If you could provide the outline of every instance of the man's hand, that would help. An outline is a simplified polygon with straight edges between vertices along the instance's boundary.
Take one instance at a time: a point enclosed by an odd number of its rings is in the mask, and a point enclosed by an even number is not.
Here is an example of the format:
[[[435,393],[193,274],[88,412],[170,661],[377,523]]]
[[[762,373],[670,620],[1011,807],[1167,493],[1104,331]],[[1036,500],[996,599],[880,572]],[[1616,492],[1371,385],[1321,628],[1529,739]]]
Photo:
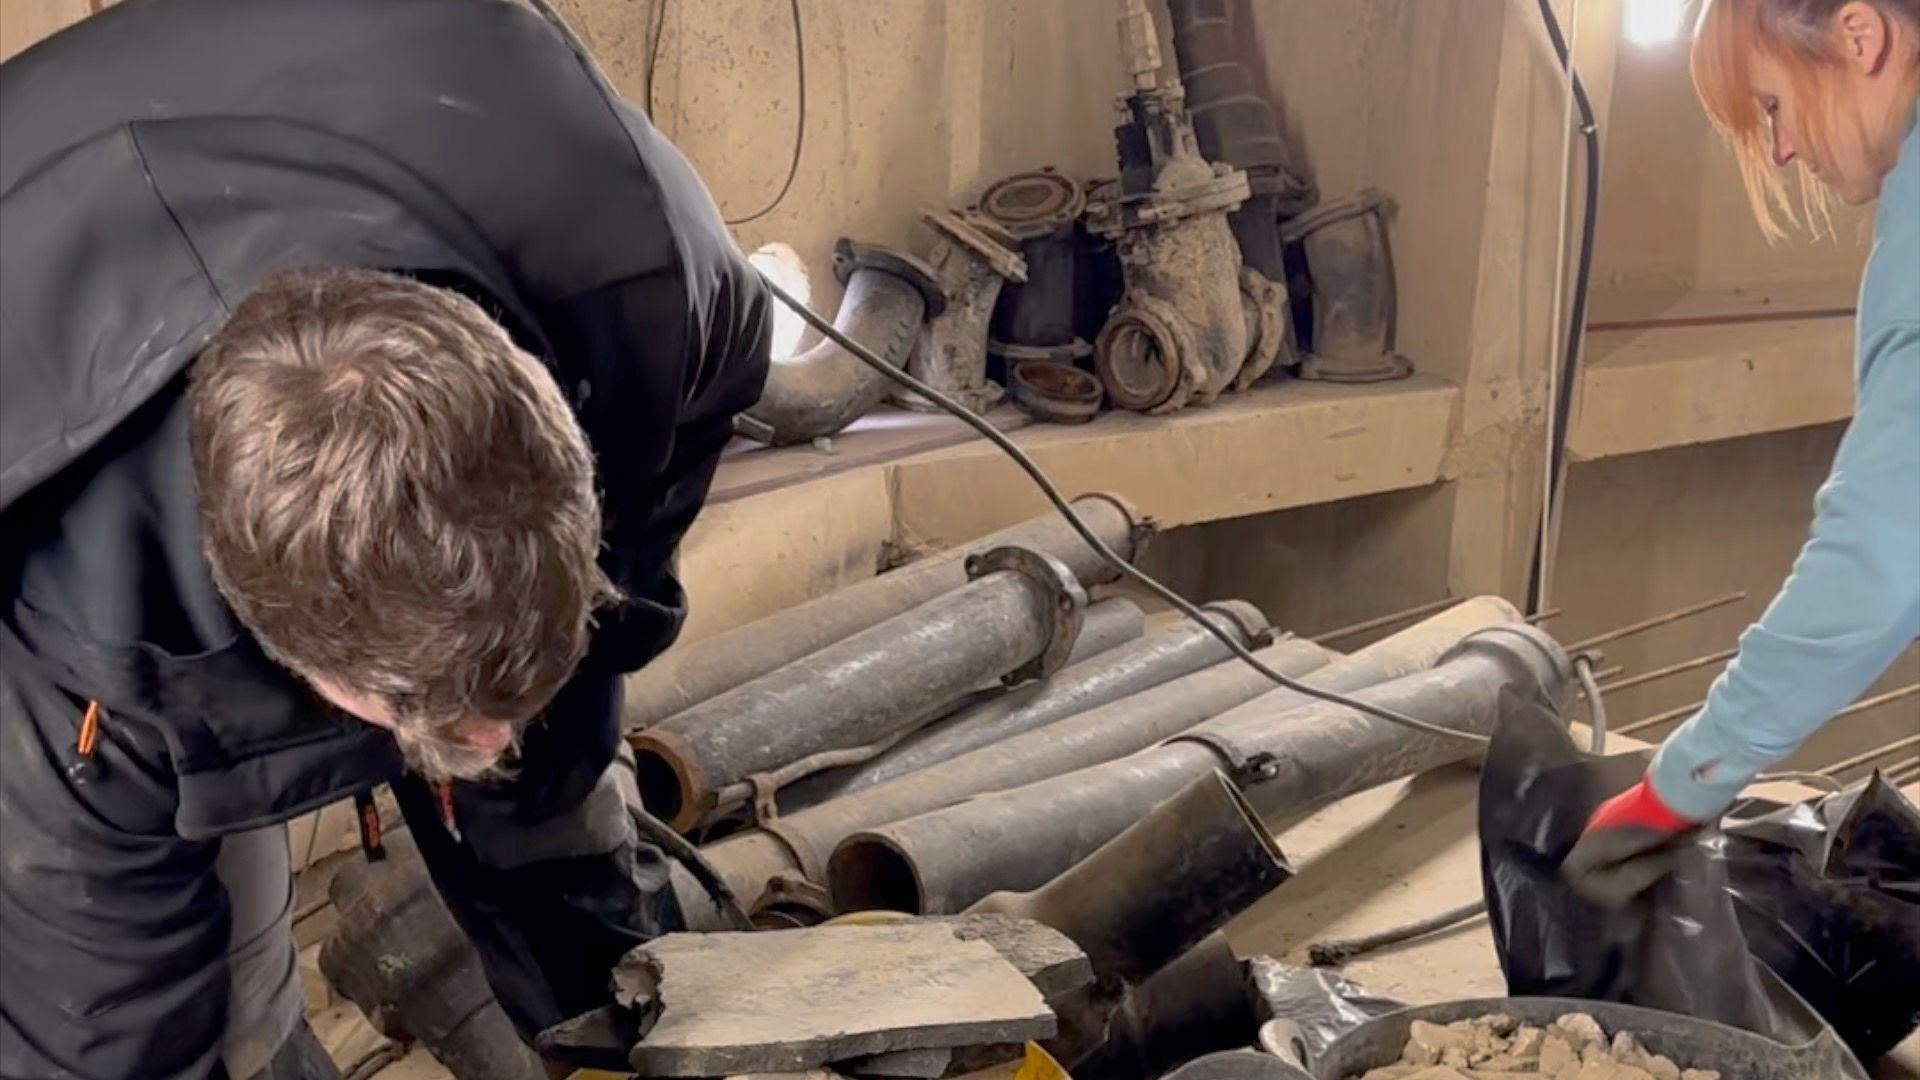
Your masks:
[[[1680,841],[1697,825],[1668,808],[1644,778],[1633,787],[1602,804],[1592,815],[1583,833],[1562,865],[1562,873],[1575,893],[1591,903],[1610,909],[1622,908],[1675,869]]]

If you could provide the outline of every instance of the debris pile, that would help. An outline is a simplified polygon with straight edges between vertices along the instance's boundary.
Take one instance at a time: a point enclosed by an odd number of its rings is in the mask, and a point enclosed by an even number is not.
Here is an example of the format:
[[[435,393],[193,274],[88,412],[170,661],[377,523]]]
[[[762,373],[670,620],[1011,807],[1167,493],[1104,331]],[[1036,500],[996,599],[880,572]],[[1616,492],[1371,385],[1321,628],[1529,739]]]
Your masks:
[[[1721,1080],[1718,1070],[1682,1067],[1666,1056],[1649,1052],[1630,1031],[1617,1031],[1610,1039],[1592,1015],[1569,1012],[1544,1027],[1523,1024],[1506,1014],[1490,1014],[1442,1025],[1414,1020],[1401,1061],[1360,1074],[1355,1080],[1649,1080]]]

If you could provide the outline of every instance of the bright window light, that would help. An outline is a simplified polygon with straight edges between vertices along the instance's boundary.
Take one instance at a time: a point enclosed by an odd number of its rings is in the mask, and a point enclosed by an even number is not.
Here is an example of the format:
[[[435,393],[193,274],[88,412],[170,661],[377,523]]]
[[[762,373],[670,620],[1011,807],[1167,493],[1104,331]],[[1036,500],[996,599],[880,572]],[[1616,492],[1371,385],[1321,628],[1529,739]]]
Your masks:
[[[1650,46],[1672,42],[1680,36],[1685,24],[1688,5],[1687,0],[1626,0],[1623,15],[1624,37],[1633,44]]]
[[[803,304],[811,303],[809,278],[804,263],[793,247],[785,243],[773,242],[763,246],[749,256],[750,263]],[[774,314],[771,355],[775,361],[789,358],[798,348],[806,327],[802,319],[784,304],[776,302],[772,305]]]

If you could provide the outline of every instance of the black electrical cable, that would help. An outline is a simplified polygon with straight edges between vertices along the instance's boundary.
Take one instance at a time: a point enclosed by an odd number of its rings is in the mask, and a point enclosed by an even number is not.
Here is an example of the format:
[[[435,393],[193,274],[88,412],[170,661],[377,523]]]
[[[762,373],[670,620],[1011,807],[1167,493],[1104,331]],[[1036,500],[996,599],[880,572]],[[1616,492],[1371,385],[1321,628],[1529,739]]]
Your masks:
[[[1600,180],[1600,162],[1597,123],[1583,80],[1573,66],[1567,42],[1549,0],[1537,0],[1549,39],[1563,69],[1568,73],[1583,135],[1586,183],[1581,236],[1567,335],[1554,409],[1550,424],[1547,501],[1547,511],[1535,545],[1527,608],[1536,612],[1545,593],[1546,547],[1550,540],[1546,525],[1557,518],[1575,378],[1578,373],[1594,250]]]
[[[1123,576],[1151,592],[1217,638],[1234,656],[1279,686],[1309,697],[1333,703],[1426,734],[1483,744],[1491,742],[1485,736],[1419,720],[1393,710],[1297,681],[1265,663],[1232,633],[1207,617],[1201,608],[1137,567],[1109,547],[1082,519],[1035,461],[988,421],[935,388],[887,362],[810,309],[763,273],[762,279],[773,294],[812,327],[876,371],[956,417],[1006,454],[1031,480],[1057,512],[1092,550]]]
[[[668,0],[655,0],[651,13],[649,28],[643,96],[644,109],[650,122],[655,120],[655,79],[666,18],[666,8]]]

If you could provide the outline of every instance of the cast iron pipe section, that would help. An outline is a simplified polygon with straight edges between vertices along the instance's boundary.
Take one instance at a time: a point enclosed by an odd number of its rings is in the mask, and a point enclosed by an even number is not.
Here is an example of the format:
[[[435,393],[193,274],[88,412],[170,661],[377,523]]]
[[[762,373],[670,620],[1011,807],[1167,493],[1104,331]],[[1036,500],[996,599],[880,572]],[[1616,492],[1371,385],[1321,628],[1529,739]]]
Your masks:
[[[1146,1080],[1204,1053],[1248,1045],[1256,1036],[1259,1023],[1244,964],[1234,953],[1225,930],[1216,930],[1115,999],[1104,1000],[1105,1010],[1092,1011],[1092,1024],[1083,1021],[1072,1031],[1063,1030],[1062,1038],[1046,1047],[1069,1067],[1108,1080]]]
[[[1232,784],[1216,770],[1192,781],[1079,863],[1038,889],[1027,892],[995,892],[967,908],[968,913],[998,913],[1037,921],[1061,931],[1085,951],[1098,979],[1111,985],[1141,979],[1158,969],[1290,877],[1293,872],[1274,841]]]
[[[1001,547],[1019,547],[1050,554],[1067,564],[1087,586],[1112,581],[1117,573],[1058,516],[1049,512],[1011,527],[765,617],[667,652],[627,679],[622,693],[626,728],[645,728],[966,583],[964,561],[969,555]],[[1078,496],[1071,505],[1101,539],[1131,561],[1152,531],[1152,523],[1115,495],[1095,493]]]
[[[833,902],[841,910],[884,908],[924,914],[952,912],[995,890],[1033,888],[1078,861],[1194,777],[1216,768],[1229,773],[1267,817],[1303,812],[1349,794],[1464,758],[1476,751],[1462,740],[1418,732],[1344,706],[1323,702],[1302,706],[1282,698],[1273,709],[1245,705],[1154,748],[1077,772],[965,802],[854,835],[840,845],[829,862],[828,879]],[[1504,625],[1475,633],[1447,654],[1435,668],[1359,691],[1353,696],[1369,704],[1421,717],[1442,727],[1485,735],[1494,721],[1501,693],[1513,691],[1561,700],[1573,674],[1567,657],[1551,638],[1531,626]]]
[[[1015,788],[1113,760],[1149,748],[1233,707],[1258,699],[1273,708],[1307,703],[1309,698],[1273,688],[1271,681],[1247,665],[1229,662],[964,755],[948,763],[783,816],[703,848],[710,862],[753,912],[763,911],[770,888],[777,903],[809,907],[814,918],[834,913],[815,889],[826,881],[826,861],[838,844],[857,832],[943,807],[985,792]],[[1500,597],[1472,599],[1343,658],[1299,639],[1286,638],[1256,653],[1263,662],[1321,689],[1349,692],[1428,668],[1471,632],[1519,619],[1519,612]],[[682,910],[703,910],[695,885],[676,872],[675,886],[689,897]]]
[[[479,955],[431,885],[425,865],[407,830],[396,830],[383,837],[387,857],[377,862],[355,859],[343,866],[329,884],[329,899],[339,913],[339,930],[320,947],[319,967],[326,980],[363,1011],[387,1037],[421,1041],[454,1075],[482,1080],[542,1080],[546,1075],[533,1051],[524,1044],[482,974]]]
[[[1267,97],[1260,91],[1245,52],[1256,38],[1252,27],[1238,26],[1228,0],[1168,0],[1176,57],[1200,151],[1208,160],[1222,162],[1248,172],[1251,198],[1228,217],[1245,263],[1273,283],[1287,280],[1277,220],[1299,213],[1314,202],[1314,189],[1296,171]]]
[[[800,443],[836,433],[880,403],[892,386],[887,380],[831,340],[824,340],[800,355],[773,362],[760,400],[745,413],[755,423],[744,427],[742,432],[776,445]],[[842,238],[835,247],[834,272],[846,289],[833,326],[845,335],[868,346],[896,368],[905,365],[926,319],[944,310],[946,299],[935,271],[911,255]]]
[[[808,793],[810,803],[843,796],[957,757],[1209,667],[1229,658],[1227,649],[1214,634],[1189,620],[1064,670],[1052,678],[966,710],[921,729],[870,762],[824,781]],[[1236,635],[1245,644],[1255,648],[1271,643],[1273,636],[1268,620],[1252,605],[1239,600],[1207,605],[1210,621]]]
[[[1086,596],[1074,574],[1058,559],[1017,548],[1000,548],[968,559],[969,583],[642,731],[633,738],[640,792],[647,808],[682,832],[698,824],[717,808],[719,791],[822,752],[868,745],[936,712],[991,677],[1034,678],[1056,671],[1070,653],[1083,620]]]

